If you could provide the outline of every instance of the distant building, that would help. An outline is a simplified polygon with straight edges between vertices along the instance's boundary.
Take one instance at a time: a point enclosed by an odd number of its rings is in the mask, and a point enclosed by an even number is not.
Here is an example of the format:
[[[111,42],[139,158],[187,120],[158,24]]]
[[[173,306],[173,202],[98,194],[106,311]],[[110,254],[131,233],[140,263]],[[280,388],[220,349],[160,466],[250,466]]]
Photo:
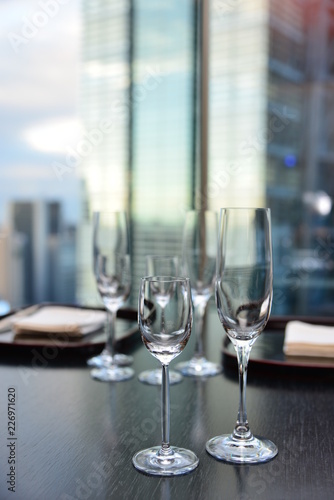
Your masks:
[[[270,206],[272,213],[273,245],[275,278],[273,312],[277,314],[331,314],[329,304],[334,298],[333,254],[330,249],[333,236],[334,217],[331,202],[334,198],[333,170],[334,162],[333,134],[334,128],[334,3],[330,0],[271,0],[267,2],[213,2],[211,46],[211,153],[210,170],[211,194],[210,205],[217,209],[222,206]],[[327,247],[327,258],[319,258],[324,252],[323,246]]]
[[[24,285],[25,281],[24,272],[24,253],[25,239],[22,235],[16,234],[10,234],[6,231],[2,231],[0,234],[0,301],[4,301],[6,303],[12,308],[17,308],[22,306],[25,302]],[[4,314],[6,309],[4,303],[1,308],[4,312],[1,312],[0,314]]]
[[[10,204],[7,228],[8,242],[3,262],[9,270],[9,276],[16,276],[9,297],[11,304],[20,305],[36,303],[44,301],[67,302],[76,302],[76,281],[75,262],[76,244],[75,229],[64,227],[61,214],[61,205],[57,202],[40,202],[14,202]]]
[[[83,24],[82,113],[86,129],[86,138],[94,130],[101,130],[109,124],[109,130],[103,133],[103,138],[82,161],[80,173],[84,176],[88,209],[85,213],[85,220],[79,230],[79,267],[78,272],[80,300],[89,302],[94,294],[95,286],[91,271],[92,265],[91,244],[88,253],[86,244],[89,231],[90,217],[93,210],[127,210],[131,224],[133,275],[133,302],[136,303],[139,278],[145,271],[145,255],[150,254],[180,254],[184,210],[191,207],[193,175],[192,167],[193,101],[193,12],[192,3],[184,0],[166,3],[151,1],[118,1],[97,3],[91,0],[83,0]]]

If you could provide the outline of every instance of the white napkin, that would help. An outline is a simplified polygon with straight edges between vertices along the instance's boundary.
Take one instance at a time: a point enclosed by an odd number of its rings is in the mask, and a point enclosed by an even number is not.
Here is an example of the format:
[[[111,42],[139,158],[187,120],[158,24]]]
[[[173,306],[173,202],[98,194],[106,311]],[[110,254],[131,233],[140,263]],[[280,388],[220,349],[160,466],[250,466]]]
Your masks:
[[[26,317],[20,318],[13,322],[12,327],[16,334],[36,334],[44,335],[50,333],[65,333],[69,336],[75,338],[79,338],[89,333],[91,333],[99,329],[105,324],[106,318],[106,314],[104,311],[83,309],[73,307],[53,306],[51,305],[42,307],[32,314]]]
[[[334,327],[310,324],[299,321],[291,321],[286,324],[283,352],[287,355],[298,356],[306,356],[319,357],[334,358]]]

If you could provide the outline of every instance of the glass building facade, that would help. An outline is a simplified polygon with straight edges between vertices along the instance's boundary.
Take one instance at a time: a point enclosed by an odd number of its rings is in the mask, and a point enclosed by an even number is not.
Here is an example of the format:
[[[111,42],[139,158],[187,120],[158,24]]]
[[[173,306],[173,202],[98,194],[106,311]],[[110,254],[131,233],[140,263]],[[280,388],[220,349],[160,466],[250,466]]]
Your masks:
[[[180,254],[180,246],[184,211],[184,207],[190,208],[192,201],[191,191],[193,171],[192,165],[193,131],[193,92],[194,80],[193,57],[193,28],[194,14],[192,2],[186,0],[172,1],[138,0],[134,2],[133,97],[132,162],[131,190],[132,194],[130,209],[132,224],[134,289],[140,276],[145,275],[145,254]]]
[[[85,242],[90,241],[90,217],[93,210],[108,209],[112,210],[123,209],[128,211],[131,226],[134,300],[136,300],[139,279],[145,272],[145,254],[180,254],[183,218],[185,209],[189,209],[192,203],[193,111],[194,78],[193,52],[194,34],[193,28],[194,10],[193,4],[187,0],[164,2],[136,0],[126,2],[86,1],[84,3],[83,72],[82,88],[83,106],[83,119],[87,133],[111,122],[110,132],[103,134],[103,139],[82,162],[81,173],[84,179],[86,206],[86,221],[81,226],[79,247],[78,290],[80,302],[91,302],[94,287],[91,272],[91,253]]]
[[[90,304],[99,301],[92,272],[92,212],[102,210],[127,210],[129,202],[129,162],[130,140],[130,124],[132,109],[130,98],[131,66],[131,2],[127,0],[100,1],[84,0],[82,6],[83,35],[82,40],[81,117],[85,132],[73,155],[82,178],[82,219],[78,232],[77,275],[77,302]]]
[[[108,133],[102,130],[103,138],[83,160],[81,170],[84,179],[87,223],[82,225],[78,248],[87,248],[89,215],[94,208],[127,209],[131,223],[134,284],[145,271],[145,256],[149,254],[179,254],[184,211],[200,205],[201,197],[205,197],[207,207],[216,210],[223,206],[269,206],[272,210],[275,281],[274,314],[330,314],[333,300],[333,213],[331,205],[334,194],[333,168],[334,45],[334,2],[327,0],[301,2],[297,0],[252,0],[248,2],[212,1],[210,29],[209,152],[208,183],[206,191],[200,184],[198,174],[198,146],[196,96],[198,77],[197,3],[190,0],[156,2],[152,0],[100,1],[85,0],[83,6],[83,59],[82,108],[87,134],[113,122]],[[78,289],[84,290],[89,257],[81,250],[78,257],[82,264]],[[85,299],[83,290],[79,299]]]

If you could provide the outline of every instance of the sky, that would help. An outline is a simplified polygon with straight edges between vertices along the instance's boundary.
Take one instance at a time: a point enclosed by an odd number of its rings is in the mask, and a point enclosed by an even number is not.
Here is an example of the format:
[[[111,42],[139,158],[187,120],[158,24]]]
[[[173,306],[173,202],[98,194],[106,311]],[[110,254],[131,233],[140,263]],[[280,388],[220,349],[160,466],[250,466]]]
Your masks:
[[[81,132],[79,117],[80,38],[81,34],[80,0],[0,0],[0,224],[5,221],[8,202],[14,200],[23,200],[27,201],[45,199],[63,202],[65,219],[70,222],[77,221],[79,210],[79,183],[75,170],[62,181],[57,177],[52,167],[53,161],[62,161],[67,148],[77,142]]]

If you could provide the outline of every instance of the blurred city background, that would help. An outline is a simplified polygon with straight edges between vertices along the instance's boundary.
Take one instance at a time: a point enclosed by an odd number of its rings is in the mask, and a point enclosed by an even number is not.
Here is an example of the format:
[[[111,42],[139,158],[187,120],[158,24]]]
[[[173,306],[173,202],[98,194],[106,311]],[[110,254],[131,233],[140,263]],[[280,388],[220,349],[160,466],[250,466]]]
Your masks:
[[[185,210],[199,207],[203,198],[209,209],[217,210],[224,206],[268,206],[272,209],[274,262],[274,291],[273,314],[332,315],[334,300],[334,222],[332,205],[334,190],[334,0],[211,0],[210,9],[209,156],[206,188],[201,185],[198,145],[199,46],[198,39],[198,1],[188,0],[0,0],[0,227],[0,311],[42,301],[95,304],[98,300],[92,272],[91,215],[95,209],[127,210],[131,224],[133,278],[133,304],[136,300],[138,279],[144,272],[146,254],[180,254],[182,228]]]

